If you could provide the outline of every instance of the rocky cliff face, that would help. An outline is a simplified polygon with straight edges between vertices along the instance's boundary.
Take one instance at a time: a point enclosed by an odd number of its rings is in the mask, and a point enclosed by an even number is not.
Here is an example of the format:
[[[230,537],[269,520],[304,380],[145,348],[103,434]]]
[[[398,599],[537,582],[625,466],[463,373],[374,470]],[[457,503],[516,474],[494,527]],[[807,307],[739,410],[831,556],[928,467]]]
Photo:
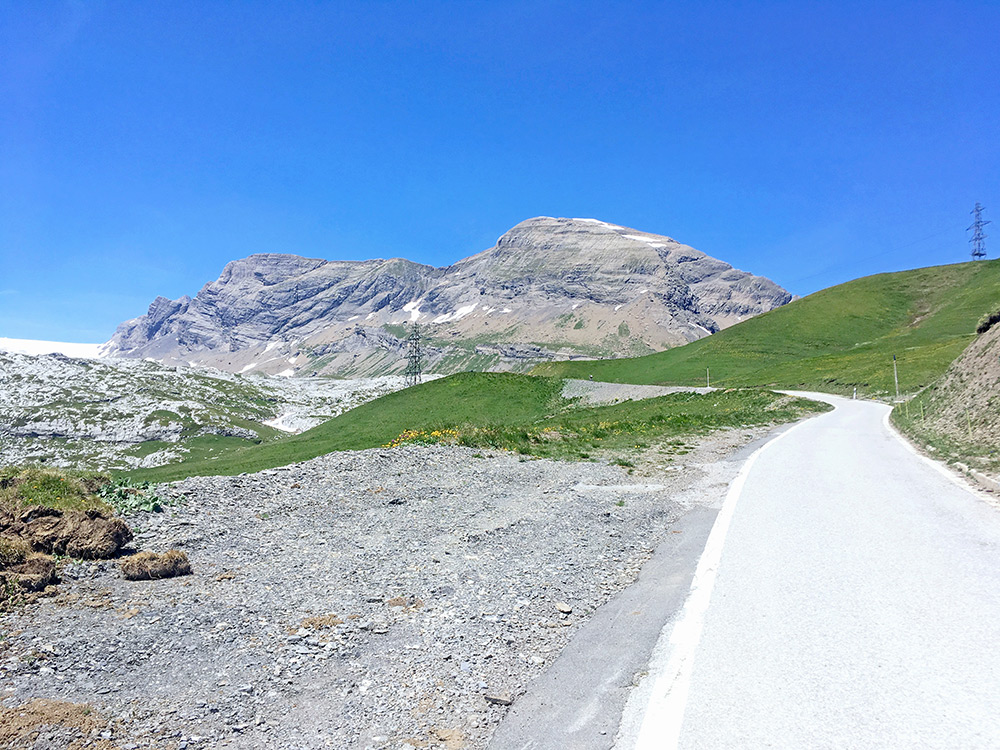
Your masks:
[[[219,279],[206,285],[195,298],[155,299],[146,315],[121,325],[110,343],[111,355],[208,365],[232,371],[257,371],[283,375],[325,373],[355,376],[400,372],[406,324],[417,321],[424,327],[426,366],[444,373],[461,369],[522,369],[547,358],[633,356],[682,344],[788,302],[792,296],[768,279],[749,274],[672,239],[594,220],[540,217],[523,222],[502,236],[494,247],[443,269],[402,260],[326,261],[289,255],[255,255],[228,264]]]

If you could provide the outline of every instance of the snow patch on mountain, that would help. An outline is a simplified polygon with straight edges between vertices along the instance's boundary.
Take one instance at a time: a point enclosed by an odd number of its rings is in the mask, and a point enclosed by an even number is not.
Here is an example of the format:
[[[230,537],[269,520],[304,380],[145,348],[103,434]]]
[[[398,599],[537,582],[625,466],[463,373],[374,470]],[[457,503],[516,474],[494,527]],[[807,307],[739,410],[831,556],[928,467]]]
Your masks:
[[[104,356],[104,350],[110,345],[107,343],[99,344],[73,343],[0,337],[0,351],[28,355],[60,354],[66,356],[94,359]]]

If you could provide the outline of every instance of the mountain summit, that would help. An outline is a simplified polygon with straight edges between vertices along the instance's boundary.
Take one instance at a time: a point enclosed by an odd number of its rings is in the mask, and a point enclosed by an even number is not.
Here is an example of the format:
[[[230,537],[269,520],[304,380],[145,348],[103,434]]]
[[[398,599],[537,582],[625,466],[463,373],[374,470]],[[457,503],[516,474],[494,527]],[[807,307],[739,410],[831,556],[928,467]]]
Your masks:
[[[443,373],[463,369],[522,369],[544,359],[634,356],[683,344],[789,302],[792,295],[768,279],[749,274],[670,238],[590,219],[538,217],[522,222],[500,237],[495,246],[443,269],[403,260],[327,261],[290,255],[260,254],[228,263],[218,280],[205,285],[195,298],[155,299],[146,315],[120,325],[109,345],[108,354],[121,357],[148,357],[167,362],[209,365],[231,371],[255,371],[281,375],[321,373],[357,376],[401,371],[406,323],[418,322],[424,326],[427,366]]]

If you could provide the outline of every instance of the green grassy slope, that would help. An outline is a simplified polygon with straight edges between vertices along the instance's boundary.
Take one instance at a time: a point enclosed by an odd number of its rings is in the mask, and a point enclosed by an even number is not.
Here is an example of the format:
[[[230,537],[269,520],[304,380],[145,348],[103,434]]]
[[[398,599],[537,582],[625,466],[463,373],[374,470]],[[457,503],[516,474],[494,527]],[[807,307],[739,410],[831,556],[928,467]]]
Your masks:
[[[704,385],[709,367],[713,386],[773,386],[848,393],[856,386],[864,395],[884,395],[894,392],[892,356],[898,357],[900,387],[903,392],[915,391],[939,377],[972,339],[978,318],[1000,299],[1000,259],[871,276],[826,289],[685,346],[636,359],[547,363],[533,370],[539,375],[649,384]]]
[[[160,481],[167,481],[191,475],[232,474],[284,465],[338,450],[371,448],[388,444],[405,430],[446,428],[468,423],[487,424],[528,421],[558,406],[562,384],[559,379],[519,377],[496,373],[463,373],[393,393],[360,406],[316,427],[294,436],[274,442],[232,449],[221,446],[215,453],[202,451],[190,460],[164,466],[129,472],[130,477]]]
[[[561,397],[562,380],[505,373],[462,373],[391,394],[358,407],[304,433],[272,443],[193,454],[179,463],[128,473],[133,480],[169,481],[195,475],[228,475],[274,467],[308,459],[337,450],[361,449],[412,442],[425,443],[445,442],[463,445],[514,450],[527,454],[563,458],[588,458],[595,450],[627,462],[632,452],[646,447],[645,441],[693,434],[717,428],[785,422],[825,406],[799,399],[788,399],[766,391],[748,390],[703,395],[686,393],[593,408],[580,407]]]

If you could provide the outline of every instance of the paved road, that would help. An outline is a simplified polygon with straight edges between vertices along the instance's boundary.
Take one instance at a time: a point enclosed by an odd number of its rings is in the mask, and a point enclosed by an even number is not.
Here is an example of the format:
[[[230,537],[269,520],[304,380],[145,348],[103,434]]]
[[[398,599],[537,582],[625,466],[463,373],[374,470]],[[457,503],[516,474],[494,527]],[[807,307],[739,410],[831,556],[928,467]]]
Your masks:
[[[763,448],[731,490],[703,554],[686,604],[660,636],[649,676],[631,696],[615,748],[698,748],[1000,748],[1000,511],[915,455],[884,423],[887,406],[833,398],[837,411],[803,422]]]

